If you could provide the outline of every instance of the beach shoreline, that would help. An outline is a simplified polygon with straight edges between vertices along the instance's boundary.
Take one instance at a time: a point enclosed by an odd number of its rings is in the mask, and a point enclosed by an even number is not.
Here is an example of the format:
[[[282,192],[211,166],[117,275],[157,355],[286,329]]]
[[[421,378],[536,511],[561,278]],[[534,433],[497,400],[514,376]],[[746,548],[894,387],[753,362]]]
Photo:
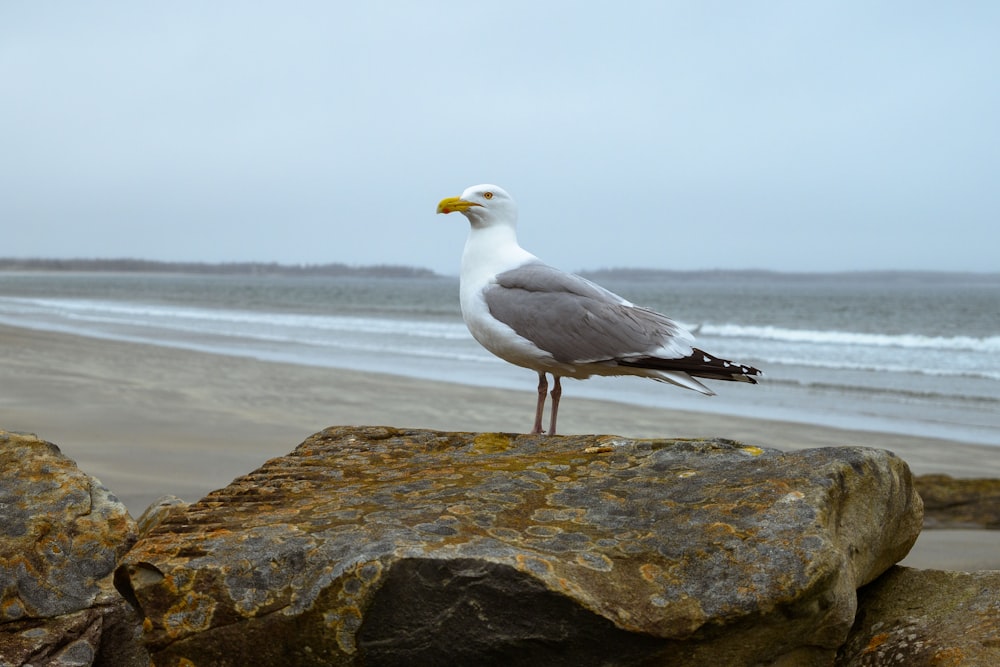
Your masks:
[[[124,501],[135,517],[157,498],[170,494],[191,502],[260,466],[267,459],[284,455],[313,433],[332,425],[375,425],[455,431],[517,432],[529,428],[536,396],[529,381],[524,391],[485,388],[382,374],[275,362],[12,327],[0,325],[0,429],[32,433],[59,446],[84,471],[98,478]],[[892,450],[908,463],[915,474],[942,473],[958,477],[1000,477],[1000,450],[995,447],[951,442],[945,440],[641,406],[575,397],[566,391],[560,411],[560,428],[566,433],[612,434],[635,438],[724,438],[784,450],[833,446],[865,446]]]

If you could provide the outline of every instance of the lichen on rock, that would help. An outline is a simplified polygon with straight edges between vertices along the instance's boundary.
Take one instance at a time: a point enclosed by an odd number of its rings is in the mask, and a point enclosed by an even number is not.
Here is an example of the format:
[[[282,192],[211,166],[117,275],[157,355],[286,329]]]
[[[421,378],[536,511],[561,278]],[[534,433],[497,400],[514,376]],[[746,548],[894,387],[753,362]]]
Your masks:
[[[135,524],[122,503],[99,481],[83,472],[53,444],[31,435],[0,431],[0,646],[0,664],[90,664],[98,660],[109,665],[139,665],[148,662],[144,649],[137,640],[138,618],[113,587],[112,576],[119,561],[136,540]]]

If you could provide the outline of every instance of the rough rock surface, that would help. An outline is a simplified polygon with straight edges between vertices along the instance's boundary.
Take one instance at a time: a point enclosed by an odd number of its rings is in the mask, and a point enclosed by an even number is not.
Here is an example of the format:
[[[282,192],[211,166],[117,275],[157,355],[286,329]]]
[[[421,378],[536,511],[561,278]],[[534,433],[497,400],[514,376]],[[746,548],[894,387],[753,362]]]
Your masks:
[[[924,503],[926,528],[958,527],[1000,529],[1000,479],[981,478],[977,479],[954,478],[950,476],[934,474],[915,477],[915,486]]]
[[[177,497],[172,495],[167,495],[159,498],[150,505],[137,520],[137,531],[140,539],[161,523],[166,518],[177,512],[183,512],[190,504]]]
[[[894,567],[859,593],[860,609],[849,639],[838,655],[837,667],[853,667],[895,665],[911,667],[994,667],[1000,664],[1000,570],[968,573]]]
[[[614,437],[471,434],[344,427],[319,432],[290,453],[161,520],[127,556],[116,577],[119,589],[143,611],[148,645],[158,666],[185,664],[378,665],[483,664],[528,665],[579,665],[830,664],[854,621],[856,590],[906,555],[921,527],[921,504],[906,464],[889,452],[860,448],[821,449],[787,453],[724,441],[628,440]]]
[[[112,586],[111,577],[120,558],[135,540],[135,525],[124,507],[99,481],[81,472],[56,446],[32,436],[0,431],[0,646],[0,665],[89,665],[97,661],[107,665],[136,665],[148,662],[138,641],[139,619]]]

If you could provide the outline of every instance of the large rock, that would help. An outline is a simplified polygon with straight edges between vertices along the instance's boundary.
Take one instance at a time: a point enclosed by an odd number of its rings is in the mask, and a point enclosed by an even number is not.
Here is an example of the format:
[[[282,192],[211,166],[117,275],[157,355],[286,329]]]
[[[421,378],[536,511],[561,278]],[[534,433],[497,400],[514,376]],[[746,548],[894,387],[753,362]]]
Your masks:
[[[1000,664],[1000,570],[969,573],[894,567],[860,593],[861,606],[853,629],[837,660],[837,667],[857,667],[887,665],[903,665],[909,667],[995,667]]]
[[[56,446],[32,436],[0,431],[0,644],[0,665],[88,665],[98,662],[105,665],[136,665],[149,663],[139,639],[139,619],[114,588],[111,580],[116,564],[136,539],[135,525],[123,505],[99,481],[81,472]]]
[[[159,667],[183,664],[254,665],[582,665],[829,664],[852,626],[857,589],[905,556],[921,528],[921,505],[905,463],[888,452],[857,447],[783,453],[731,442],[451,433],[373,428],[331,428],[191,506],[170,511],[127,556],[117,578],[120,589],[143,611],[147,642]]]
[[[1000,529],[1000,479],[988,478],[964,479],[938,474],[915,476],[914,484],[925,505],[925,528],[977,528]]]

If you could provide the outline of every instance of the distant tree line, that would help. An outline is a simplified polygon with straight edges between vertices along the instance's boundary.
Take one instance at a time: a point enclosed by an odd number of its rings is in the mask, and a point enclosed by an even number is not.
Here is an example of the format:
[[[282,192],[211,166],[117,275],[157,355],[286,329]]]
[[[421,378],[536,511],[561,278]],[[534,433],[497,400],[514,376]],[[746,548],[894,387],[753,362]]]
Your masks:
[[[69,271],[94,272],[180,273],[228,275],[344,276],[415,278],[433,277],[437,274],[425,268],[385,264],[362,266],[352,266],[342,263],[289,265],[276,263],[244,262],[221,263],[169,262],[128,258],[106,259],[96,259],[0,258],[0,271]]]

